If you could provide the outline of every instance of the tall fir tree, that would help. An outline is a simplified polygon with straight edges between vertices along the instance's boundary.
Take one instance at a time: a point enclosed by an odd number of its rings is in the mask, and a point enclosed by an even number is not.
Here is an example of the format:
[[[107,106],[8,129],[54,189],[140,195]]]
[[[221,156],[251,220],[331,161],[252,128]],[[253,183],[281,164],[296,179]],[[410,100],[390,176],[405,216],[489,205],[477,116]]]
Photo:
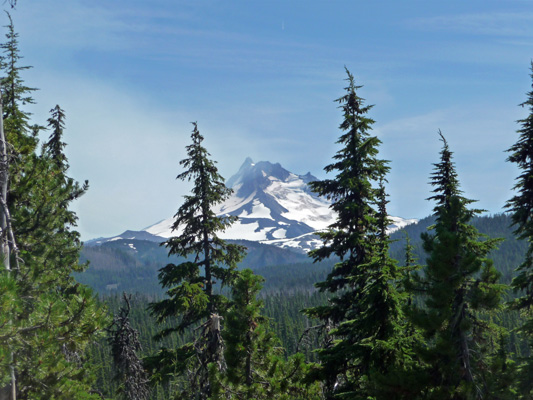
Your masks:
[[[266,333],[266,319],[260,314],[261,302],[257,297],[261,289],[263,279],[248,269],[241,272],[232,289],[232,307],[224,314],[225,321],[223,335],[225,346],[226,373],[228,377],[228,381],[236,386],[242,385],[249,388],[258,381],[254,375],[262,371],[267,371],[268,367],[258,368],[257,363],[267,363],[267,352],[272,350],[275,345],[273,335]]]
[[[490,376],[490,358],[497,342],[496,333],[490,323],[490,312],[498,308],[505,286],[498,283],[500,274],[496,270],[488,256],[489,252],[496,248],[499,239],[491,239],[481,234],[470,224],[470,220],[482,210],[467,209],[473,201],[462,197],[451,152],[445,139],[439,131],[443,145],[440,162],[436,164],[431,179],[434,194],[428,199],[437,202],[433,212],[437,219],[432,232],[422,234],[424,249],[428,255],[423,273],[416,275],[415,285],[425,302],[425,307],[415,307],[412,314],[415,323],[423,332],[427,344],[419,349],[421,357],[427,368],[422,378],[424,398],[435,399],[475,399],[490,398],[488,383],[495,377]]]
[[[149,308],[159,323],[174,317],[179,317],[178,323],[173,327],[162,330],[156,338],[162,338],[173,332],[183,332],[186,328],[193,327],[201,331],[194,343],[189,343],[177,349],[163,349],[151,359],[150,365],[156,367],[155,379],[170,380],[176,375],[187,375],[188,383],[183,395],[191,398],[206,399],[210,392],[210,384],[208,374],[208,365],[214,363],[222,367],[221,318],[227,306],[227,298],[213,290],[213,284],[217,283],[222,286],[231,284],[235,276],[237,263],[244,257],[244,247],[230,244],[219,238],[218,234],[228,228],[237,218],[229,216],[217,216],[213,210],[215,206],[228,198],[232,192],[226,186],[207,150],[202,146],[203,138],[198,129],[197,124],[193,122],[192,143],[186,147],[188,157],[179,163],[186,171],[176,177],[181,180],[193,181],[192,195],[184,196],[184,201],[175,216],[175,221],[172,228],[177,234],[164,243],[169,250],[169,255],[177,255],[188,260],[178,265],[170,264],[160,270],[159,277],[162,286],[167,289],[168,298],[151,304]]]
[[[15,240],[10,236],[13,232],[10,222],[11,219],[7,205],[7,198],[9,178],[9,164],[8,143],[5,136],[3,118],[0,118],[0,230],[1,236],[0,255],[2,266],[2,270],[0,273],[0,286],[2,289],[0,293],[0,310],[2,310],[0,318],[0,370],[3,376],[0,380],[0,400],[16,400],[16,377],[14,361],[14,353],[13,344],[9,341],[14,337],[13,322],[15,315],[15,311],[18,305],[15,299],[17,299],[16,290],[16,281],[13,276],[11,261],[11,256],[13,252],[17,256]],[[3,109],[3,103],[0,91],[0,113]]]
[[[487,381],[488,385],[487,392],[490,393],[490,399],[503,400],[513,400],[521,398],[527,398],[520,395],[520,383],[518,379],[516,362],[510,355],[508,351],[507,332],[500,332],[498,339],[498,349],[491,355],[490,364],[490,369]],[[529,381],[525,384],[529,385]]]
[[[412,277],[412,273],[420,268],[420,266],[416,264],[416,259],[414,253],[414,247],[409,236],[407,232],[405,232],[405,253],[403,273],[403,289],[406,291],[408,298],[406,306],[409,307],[412,305],[414,297],[413,292]]]
[[[418,387],[412,384],[412,377],[419,369],[419,363],[414,353],[414,348],[421,340],[418,330],[408,321],[404,313],[411,300],[409,293],[405,291],[404,282],[405,277],[409,275],[413,267],[410,263],[414,262],[407,251],[406,267],[399,268],[396,261],[390,257],[390,240],[387,233],[387,228],[390,223],[388,218],[386,206],[388,202],[383,180],[381,180],[377,191],[378,209],[378,234],[376,240],[376,248],[372,262],[366,267],[368,276],[364,296],[362,296],[364,316],[362,318],[361,328],[356,329],[361,331],[368,326],[366,335],[370,340],[363,342],[363,346],[367,346],[367,359],[362,362],[370,364],[368,383],[364,391],[376,399],[412,399],[418,393]],[[356,395],[362,398],[361,394]]]
[[[24,299],[17,311],[17,335],[21,343],[15,351],[19,399],[32,398],[97,398],[91,394],[93,377],[92,369],[87,363],[85,352],[88,344],[92,342],[107,324],[105,313],[88,288],[76,282],[71,273],[83,271],[86,266],[78,263],[81,244],[78,232],[72,229],[76,224],[76,214],[69,209],[70,203],[78,198],[85,192],[87,185],[81,186],[66,174],[66,166],[59,168],[45,144],[40,154],[30,154],[23,157],[24,167],[12,186],[17,195],[12,196],[10,206],[14,233],[19,247],[20,267],[15,274],[18,298]]]
[[[86,188],[67,176],[68,164],[63,154],[64,165],[60,167],[52,159],[49,147],[44,145],[38,154],[38,130],[30,126],[30,115],[22,109],[24,105],[32,102],[31,89],[24,84],[19,72],[28,68],[17,65],[20,59],[15,32],[11,19],[0,65],[2,69],[2,99],[5,106],[3,117],[8,153],[7,158],[9,177],[6,209],[10,211],[8,223],[18,246],[11,257],[17,266],[9,275],[2,277],[12,296],[13,300],[6,314],[10,316],[8,340],[0,346],[11,352],[16,376],[16,399],[42,399],[97,398],[91,387],[93,381],[92,370],[86,362],[85,348],[104,329],[105,315],[89,289],[75,282],[71,272],[84,270],[84,266],[77,264],[81,245],[79,234],[75,230],[77,217],[69,208],[71,202],[83,194]],[[0,368],[4,371],[5,360],[0,354]],[[62,128],[53,132],[59,138],[62,134]]]
[[[382,181],[389,169],[387,161],[378,158],[379,139],[369,133],[374,121],[366,116],[372,107],[364,105],[364,100],[356,93],[362,86],[356,86],[352,74],[348,71],[346,94],[337,100],[345,116],[340,128],[343,133],[337,142],[343,147],[335,154],[333,163],[325,167],[326,173],[337,172],[335,178],[310,183],[312,190],[333,201],[331,207],[338,215],[337,219],[325,232],[319,233],[324,246],[309,253],[316,263],[333,256],[340,259],[324,281],[316,285],[320,290],[332,294],[328,305],[306,310],[307,315],[322,320],[325,325],[333,327],[330,334],[334,340],[318,351],[320,363],[315,376],[324,382],[325,398],[345,398],[364,399],[373,394],[381,377],[388,375],[401,364],[401,351],[391,345],[397,338],[402,312],[400,295],[396,287],[398,274],[395,262],[388,257],[388,247],[385,229],[387,218],[385,211],[384,188],[375,186],[377,182]]]
[[[527,241],[528,247],[524,262],[517,268],[517,275],[512,282],[512,288],[519,296],[510,307],[523,313],[524,322],[520,329],[522,334],[528,339],[532,355],[533,353],[533,316],[530,311],[533,304],[533,84],[532,90],[527,93],[527,100],[520,105],[527,108],[529,113],[527,117],[518,121],[521,127],[518,131],[519,137],[516,143],[507,150],[510,154],[507,161],[514,163],[522,171],[516,179],[514,189],[516,193],[506,204],[507,209],[511,212],[514,231],[518,238]],[[533,394],[533,357],[530,356],[527,361],[522,367],[521,389],[524,398],[531,398]],[[531,76],[533,81],[533,62],[531,62]]]
[[[10,22],[5,28],[7,27],[6,42],[0,45],[3,54],[0,57],[0,65],[3,75],[0,79],[0,84],[2,88],[4,129],[6,133],[6,139],[10,144],[11,156],[17,158],[23,155],[30,154],[35,151],[38,141],[35,133],[30,125],[31,114],[24,110],[23,106],[35,103],[31,93],[38,89],[27,86],[21,76],[21,73],[31,68],[30,66],[20,66],[21,57],[19,49],[18,33],[16,33],[12,19],[9,13],[6,13]],[[17,167],[17,163],[11,162],[12,169]]]

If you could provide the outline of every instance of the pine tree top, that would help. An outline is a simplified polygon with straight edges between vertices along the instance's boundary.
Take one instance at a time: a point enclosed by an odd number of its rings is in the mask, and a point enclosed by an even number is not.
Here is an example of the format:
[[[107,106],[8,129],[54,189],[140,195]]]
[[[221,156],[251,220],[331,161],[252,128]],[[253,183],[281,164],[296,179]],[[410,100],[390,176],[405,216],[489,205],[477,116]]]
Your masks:
[[[52,109],[50,110],[51,116],[48,120],[48,126],[52,129],[52,133],[50,134],[48,142],[45,143],[44,148],[50,155],[58,168],[62,170],[68,168],[66,157],[63,151],[66,145],[62,140],[63,133],[65,128],[65,113],[58,104]]]
[[[513,225],[516,227],[515,232],[522,240],[533,236],[533,220],[531,216],[533,208],[533,61],[531,65],[532,90],[527,93],[527,100],[519,105],[530,110],[527,117],[517,121],[520,125],[520,129],[516,130],[519,135],[517,142],[507,150],[510,154],[506,161],[515,163],[522,171],[516,179],[516,183],[513,189],[518,193],[506,203],[506,207],[512,214]]]
[[[439,207],[448,207],[450,206],[449,202],[452,196],[458,196],[462,193],[459,189],[459,183],[455,167],[455,163],[452,161],[453,155],[449,148],[448,143],[440,130],[439,129],[438,133],[443,144],[440,154],[440,161],[434,164],[434,171],[431,176],[430,184],[435,187],[433,190],[434,195],[428,198],[427,200],[436,200],[436,205],[433,211],[437,212]]]
[[[365,255],[368,251],[366,237],[377,234],[376,212],[378,207],[377,190],[374,185],[382,179],[385,181],[385,176],[389,169],[387,160],[378,159],[380,141],[377,137],[370,134],[374,120],[366,116],[372,106],[364,106],[364,99],[358,96],[357,92],[362,86],[356,85],[353,75],[346,68],[348,85],[344,88],[346,94],[335,100],[343,111],[344,119],[340,125],[341,135],[337,141],[343,147],[333,156],[334,162],[326,166],[324,170],[329,173],[336,173],[335,177],[310,183],[311,189],[318,194],[332,200],[331,208],[337,213],[338,217],[326,232],[319,233],[324,242],[324,247],[309,253],[317,261],[336,255],[341,258],[350,257],[357,259],[356,263],[360,263],[365,259]],[[345,283],[339,282],[341,286]]]

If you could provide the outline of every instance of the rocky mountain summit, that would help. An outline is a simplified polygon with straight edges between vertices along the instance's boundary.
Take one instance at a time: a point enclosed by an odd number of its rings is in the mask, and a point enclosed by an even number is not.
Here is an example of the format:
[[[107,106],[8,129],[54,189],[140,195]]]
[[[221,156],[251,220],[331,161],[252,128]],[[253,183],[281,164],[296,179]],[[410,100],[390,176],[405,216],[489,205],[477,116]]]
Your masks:
[[[274,164],[267,161],[254,163],[251,158],[247,158],[237,173],[227,181],[227,186],[233,189],[233,195],[214,210],[219,215],[233,215],[240,219],[227,230],[219,235],[225,239],[244,239],[274,245],[280,247],[307,251],[320,245],[320,241],[314,232],[327,228],[335,220],[336,215],[330,208],[330,202],[310,191],[308,183],[318,179],[311,174],[297,175],[285,169],[278,163]],[[171,217],[144,229],[147,233],[166,239],[174,234],[170,228],[175,218]],[[418,220],[391,217],[393,223],[390,227],[391,232]]]

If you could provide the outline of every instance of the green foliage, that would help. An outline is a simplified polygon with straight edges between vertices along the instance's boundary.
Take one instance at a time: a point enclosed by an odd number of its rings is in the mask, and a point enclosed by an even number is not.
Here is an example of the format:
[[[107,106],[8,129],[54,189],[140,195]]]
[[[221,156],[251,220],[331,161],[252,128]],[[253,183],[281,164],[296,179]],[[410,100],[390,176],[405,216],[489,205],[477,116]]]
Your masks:
[[[29,93],[34,90],[24,85],[20,73],[29,67],[20,67],[17,36],[10,19],[6,43],[2,46],[4,53],[0,63],[3,75],[1,79],[4,108],[3,113],[5,132],[9,145],[9,185],[8,208],[11,213],[11,223],[18,248],[11,242],[13,267],[10,274],[4,268],[0,273],[2,282],[13,300],[1,303],[8,323],[0,327],[0,337],[9,338],[2,342],[1,376],[5,376],[6,354],[12,354],[16,373],[18,398],[46,399],[99,398],[91,390],[94,375],[92,367],[87,363],[86,352],[88,344],[96,338],[106,323],[105,310],[98,306],[90,289],[75,282],[71,275],[73,271],[83,272],[84,266],[78,264],[80,245],[79,234],[75,231],[76,215],[69,209],[70,203],[84,193],[87,186],[82,186],[66,175],[68,167],[63,153],[54,153],[65,162],[60,165],[54,161],[51,149],[45,144],[37,155],[37,129],[29,125],[30,115],[21,107],[33,101]],[[63,132],[64,114],[61,114],[60,130],[54,130],[53,135],[60,138]],[[54,121],[58,115],[53,114],[50,121]]]
[[[65,126],[65,115],[64,110],[62,110],[58,104],[52,109],[50,110],[51,116],[48,120],[48,126],[53,130],[48,141],[45,145],[47,152],[54,162],[58,170],[63,170],[67,167],[66,162],[66,158],[63,152],[66,143],[62,142],[62,138]]]
[[[531,317],[530,310],[533,305],[533,247],[532,243],[533,237],[533,221],[532,217],[533,205],[533,89],[527,95],[527,100],[520,106],[528,108],[529,114],[526,118],[518,121],[521,127],[518,131],[519,135],[518,141],[507,151],[511,153],[507,161],[515,163],[521,171],[514,188],[518,193],[507,202],[506,207],[512,214],[512,219],[515,231],[519,238],[527,241],[528,247],[526,255],[522,263],[517,270],[518,274],[513,280],[512,287],[519,297],[514,300],[511,307],[524,313],[524,322],[520,329],[521,333],[527,337],[530,346],[533,350],[533,317]],[[521,370],[525,373],[523,382],[530,382],[533,369],[533,358],[529,357],[526,361],[526,365],[522,366]],[[533,385],[522,385],[522,393],[527,397],[533,396]],[[531,68],[532,72],[531,76],[533,80],[533,62]]]
[[[253,274],[252,270],[243,270],[232,288],[232,306],[224,316],[225,321],[222,335],[225,343],[225,360],[227,367],[226,374],[230,383],[237,385],[245,384],[250,387],[255,379],[251,375],[261,369],[251,363],[265,363],[266,354],[274,348],[273,337],[265,332],[265,320],[261,315],[261,301],[256,298],[261,288],[262,277]]]
[[[313,326],[317,322],[308,319],[300,310],[326,303],[326,296],[316,291],[305,290],[288,293],[283,291],[287,284],[282,281],[283,273],[294,267],[296,272],[304,273],[303,265],[283,265],[276,267],[272,265],[269,269],[269,276],[273,277],[268,291],[262,290],[259,296],[264,305],[263,312],[264,318],[268,321],[267,334],[280,338],[280,343],[276,344],[275,355],[283,360],[291,357],[298,352],[305,354],[305,360],[300,355],[291,363],[301,359],[301,363],[315,359],[315,354],[311,351],[318,346],[318,340],[310,340],[307,336],[301,341],[299,340],[305,330]],[[185,353],[183,358],[179,351],[191,349],[185,345],[192,342],[199,336],[195,326],[185,330],[184,334],[172,333],[159,341],[153,339],[159,329],[175,326],[177,318],[169,318],[164,324],[156,325],[155,319],[145,310],[154,297],[138,294],[132,297],[131,302],[130,320],[132,328],[139,332],[139,340],[142,345],[141,355],[146,363],[153,362],[160,368],[146,366],[152,371],[156,371],[152,378],[156,385],[151,388],[151,399],[156,400],[168,399],[178,395],[188,383],[185,376],[178,376],[178,372],[190,366],[186,361],[191,354]],[[97,372],[97,388],[107,398],[117,398],[117,383],[111,379],[115,373],[111,356],[105,342],[101,339],[98,344],[94,344],[91,348],[92,357],[99,368]],[[122,305],[122,297],[116,293],[102,298],[111,313],[118,314]],[[298,364],[279,363],[280,367],[286,368],[287,376]],[[161,350],[170,363],[160,362],[157,356],[151,357]],[[304,373],[308,366],[303,364],[297,371]],[[302,389],[311,391],[313,386],[308,387],[302,384]],[[300,375],[294,375],[294,385]],[[313,268],[312,263],[306,266]],[[185,361],[182,365],[179,360]]]
[[[161,368],[170,369],[181,375],[187,373],[188,384],[183,388],[183,396],[204,399],[210,394],[207,365],[213,363],[220,366],[221,352],[220,322],[221,314],[225,311],[227,300],[224,295],[213,292],[213,283],[219,282],[222,286],[231,284],[235,276],[237,263],[244,257],[244,247],[227,243],[218,237],[217,233],[226,229],[234,221],[236,217],[217,217],[212,208],[227,199],[232,191],[225,187],[223,179],[219,174],[214,162],[209,159],[209,154],[202,144],[203,139],[195,122],[191,138],[193,143],[186,148],[188,157],[179,163],[187,170],[178,175],[177,179],[193,181],[192,195],[184,196],[184,201],[175,216],[176,219],[172,227],[178,234],[164,243],[171,255],[187,258],[192,256],[193,261],[185,261],[178,265],[170,264],[160,270],[159,277],[162,286],[167,289],[168,297],[150,305],[151,312],[160,323],[172,317],[180,317],[178,324],[164,329],[155,337],[160,339],[174,332],[183,332],[186,328],[194,327],[198,330],[197,339],[176,350],[163,349],[151,359],[150,365],[155,366],[155,373],[161,375],[157,370]],[[180,358],[169,357],[168,354],[178,354]]]
[[[387,161],[377,158],[380,139],[369,134],[374,121],[365,116],[370,109],[356,93],[360,87],[355,85],[353,76],[347,71],[349,84],[345,89],[347,93],[338,99],[345,117],[339,128],[344,132],[337,142],[343,146],[334,157],[334,162],[324,169],[328,172],[337,172],[336,178],[310,183],[312,190],[332,200],[331,208],[338,214],[337,220],[326,231],[319,234],[325,245],[309,254],[318,262],[332,256],[340,259],[326,279],[316,285],[321,291],[333,293],[328,305],[305,310],[308,315],[323,321],[324,326],[332,328],[318,354],[321,365],[315,369],[314,376],[323,380],[326,398],[366,398],[375,394],[379,382],[387,381],[385,377],[407,367],[409,356],[407,346],[398,344],[403,333],[402,295],[396,287],[401,277],[396,262],[389,257],[389,241],[385,232],[388,223],[386,211],[386,197],[383,182],[389,169]],[[378,180],[381,186],[374,187]]]
[[[515,273],[515,269],[522,263],[527,250],[527,242],[516,238],[510,225],[512,223],[510,214],[498,214],[494,215],[473,216],[471,223],[479,232],[490,237],[500,237],[504,239],[497,248],[491,251],[490,256],[498,270],[502,275],[501,279],[503,283],[510,284]],[[416,224],[409,225],[402,229],[391,234],[391,258],[399,260],[405,260],[405,233],[409,235],[414,257],[416,258],[421,265],[425,264],[427,257],[423,247],[423,243],[420,236],[428,231],[428,228],[434,225],[436,221],[434,215],[421,220]],[[514,296],[514,292],[510,292],[508,296]]]
[[[303,384],[303,380],[307,367],[300,353],[286,360],[276,337],[269,332],[267,319],[261,315],[262,302],[257,299],[263,279],[248,269],[242,271],[232,288],[232,299],[231,306],[225,315],[225,325],[222,334],[226,348],[224,354],[226,369],[221,372],[212,366],[210,371],[213,388],[210,399],[318,399],[318,385]]]
[[[487,392],[490,393],[489,398],[508,400],[520,398],[516,386],[518,375],[515,361],[511,359],[507,349],[508,347],[506,338],[503,332],[499,334],[497,351],[494,352],[489,362],[490,368],[487,380],[486,378],[488,387]]]
[[[428,255],[423,275],[417,275],[415,285],[425,302],[425,307],[415,307],[412,312],[414,323],[422,329],[427,343],[419,349],[419,354],[426,363],[427,369],[421,381],[429,398],[442,399],[465,399],[482,398],[487,395],[487,384],[490,380],[490,356],[494,349],[495,335],[489,319],[492,311],[498,308],[501,296],[505,290],[505,286],[498,283],[500,275],[487,255],[496,247],[499,240],[483,237],[470,223],[471,218],[480,210],[468,210],[467,205],[473,202],[462,197],[452,159],[452,155],[442,134],[443,147],[440,162],[436,164],[431,182],[435,187],[432,199],[437,202],[435,209],[436,223],[433,228],[433,234],[427,233],[422,236],[424,248]]]
[[[37,89],[26,86],[20,75],[20,73],[32,67],[28,66],[20,66],[19,62],[22,58],[19,52],[18,43],[18,33],[15,32],[13,22],[9,13],[6,13],[10,22],[5,28],[7,27],[6,42],[0,45],[3,53],[0,57],[0,69],[3,75],[0,79],[0,84],[2,88],[3,116],[4,128],[7,142],[12,146],[12,155],[16,160],[20,154],[28,154],[32,153],[37,145],[38,141],[36,137],[37,130],[30,126],[30,114],[22,109],[20,105],[33,104],[34,102],[31,93]],[[18,167],[10,162],[10,170]]]

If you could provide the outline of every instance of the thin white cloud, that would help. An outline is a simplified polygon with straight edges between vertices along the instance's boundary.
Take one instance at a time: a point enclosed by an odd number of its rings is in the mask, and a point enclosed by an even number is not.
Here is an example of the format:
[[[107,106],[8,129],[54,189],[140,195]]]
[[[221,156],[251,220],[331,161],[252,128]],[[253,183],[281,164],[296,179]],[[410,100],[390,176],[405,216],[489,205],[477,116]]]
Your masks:
[[[205,46],[215,52],[224,52],[224,47],[240,45],[246,47],[239,50],[239,57],[244,58],[262,54],[264,59],[266,53],[288,51],[331,51],[331,46],[321,46],[309,41],[304,42],[258,35],[253,32],[238,32],[233,30],[215,28],[210,22],[210,17],[204,17],[206,5],[176,4],[159,5],[155,4],[133,7],[110,7],[108,3],[102,4],[87,2],[79,0],[58,0],[53,2],[44,0],[34,4],[21,3],[14,15],[16,29],[24,32],[24,41],[30,45],[41,45],[45,43],[53,43],[54,48],[95,49],[101,51],[142,51],[148,54],[152,53],[160,56],[180,54],[187,54],[193,57],[207,57]],[[228,56],[236,57],[234,52]],[[53,7],[53,14],[49,11]]]
[[[133,30],[135,26],[130,26],[116,17],[111,8],[93,6],[89,3],[76,0],[60,0],[53,3],[48,1],[38,2],[20,2],[15,13],[12,12],[16,30],[24,33],[24,41],[30,45],[43,45],[43,43],[52,43],[56,49],[68,47],[81,49],[86,48],[94,48],[112,50],[120,49],[124,44],[126,39],[120,33]],[[54,11],[50,12],[52,6]]]

